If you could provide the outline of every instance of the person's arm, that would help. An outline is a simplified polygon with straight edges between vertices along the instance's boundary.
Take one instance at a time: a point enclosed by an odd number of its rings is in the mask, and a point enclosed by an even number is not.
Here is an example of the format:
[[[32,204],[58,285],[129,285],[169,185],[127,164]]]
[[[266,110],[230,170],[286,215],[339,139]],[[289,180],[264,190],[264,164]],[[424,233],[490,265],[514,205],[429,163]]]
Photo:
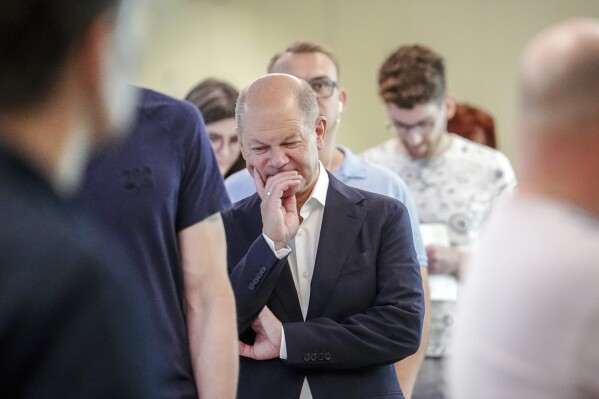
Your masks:
[[[238,348],[235,303],[227,272],[226,261],[226,240],[221,216],[217,213],[179,232],[178,236],[182,263],[186,303],[186,312],[191,359],[195,379],[200,398],[235,398],[236,394],[238,373]]]
[[[406,399],[410,399],[412,395],[413,391],[419,371],[425,357],[430,331],[430,326],[431,316],[430,311],[431,307],[430,297],[430,293],[428,285],[428,272],[426,267],[420,267],[421,271],[424,295],[425,311],[423,323],[421,343],[418,350],[415,354],[400,361],[395,364],[395,370],[401,388]]]
[[[243,335],[266,304],[286,263],[286,257],[276,255],[281,250],[288,248],[288,244],[296,234],[299,227],[299,219],[295,195],[284,196],[285,192],[299,185],[302,178],[295,171],[283,172],[270,177],[267,182],[263,181],[257,172],[250,166],[248,170],[253,173],[258,195],[261,201],[260,208],[262,223],[262,234],[257,237],[247,250],[243,249],[242,256],[229,256],[229,276],[237,302],[237,316],[239,332]],[[228,239],[234,241],[230,248],[235,249],[237,244],[235,234],[230,232],[232,224],[237,229],[244,230],[248,226],[238,225],[239,221],[228,220],[229,215],[225,213],[225,219],[227,226]],[[272,243],[273,247],[268,244],[265,237],[269,238]]]

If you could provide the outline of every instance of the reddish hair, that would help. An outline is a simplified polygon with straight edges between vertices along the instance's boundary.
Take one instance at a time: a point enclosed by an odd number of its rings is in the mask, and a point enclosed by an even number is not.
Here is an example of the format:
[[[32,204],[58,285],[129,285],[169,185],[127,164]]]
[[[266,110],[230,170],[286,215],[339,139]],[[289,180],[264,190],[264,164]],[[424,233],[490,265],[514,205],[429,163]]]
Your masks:
[[[497,148],[497,142],[495,132],[495,126],[493,117],[485,111],[471,105],[464,103],[457,103],[454,116],[448,120],[447,127],[447,131],[454,133],[471,140],[475,141],[476,130],[481,128],[484,135],[485,142],[483,144],[493,148]]]

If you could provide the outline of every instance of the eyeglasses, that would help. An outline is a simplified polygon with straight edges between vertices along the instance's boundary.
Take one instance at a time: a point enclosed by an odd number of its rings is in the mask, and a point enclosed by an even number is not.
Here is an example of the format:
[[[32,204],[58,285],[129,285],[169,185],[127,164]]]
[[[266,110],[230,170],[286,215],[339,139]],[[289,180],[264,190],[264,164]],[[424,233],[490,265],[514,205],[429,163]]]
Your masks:
[[[317,98],[326,98],[330,97],[338,86],[336,82],[326,79],[322,79],[314,79],[308,82],[315,94]]]
[[[388,122],[386,126],[387,130],[394,134],[402,136],[412,130],[418,130],[421,134],[426,135],[430,133],[433,129],[436,123],[436,120],[432,118],[428,118],[414,124],[404,124],[398,121]]]

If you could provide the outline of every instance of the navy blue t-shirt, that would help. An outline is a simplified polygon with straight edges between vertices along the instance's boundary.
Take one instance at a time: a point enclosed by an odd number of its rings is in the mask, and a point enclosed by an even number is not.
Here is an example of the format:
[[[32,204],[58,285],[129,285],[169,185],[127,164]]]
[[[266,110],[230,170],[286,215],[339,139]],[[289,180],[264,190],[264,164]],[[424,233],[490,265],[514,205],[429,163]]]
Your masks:
[[[163,353],[160,357],[169,382],[161,393],[164,398],[197,398],[191,365],[183,305],[184,301],[183,277],[178,248],[178,232],[199,222],[210,215],[229,207],[230,203],[200,115],[194,105],[142,88],[138,105],[138,114],[131,133],[118,147],[98,155],[91,161],[80,195],[83,205],[90,209],[128,248],[136,261],[140,277],[153,306],[153,315],[159,325]]]

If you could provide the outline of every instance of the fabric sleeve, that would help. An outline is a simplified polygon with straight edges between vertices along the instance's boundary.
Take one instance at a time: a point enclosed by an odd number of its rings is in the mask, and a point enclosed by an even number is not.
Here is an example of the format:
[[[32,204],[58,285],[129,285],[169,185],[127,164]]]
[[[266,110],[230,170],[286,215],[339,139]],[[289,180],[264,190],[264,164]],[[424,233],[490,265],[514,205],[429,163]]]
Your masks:
[[[182,169],[176,223],[176,229],[179,231],[201,221],[214,213],[222,211],[230,207],[230,201],[225,189],[224,183],[206,133],[204,123],[200,114],[191,104],[183,103],[181,110],[181,119],[175,128],[179,129],[177,145],[181,154],[181,163]]]
[[[414,203],[413,198],[408,188],[402,180],[400,180],[400,184],[402,196],[401,200],[406,207],[408,212],[414,241],[414,245],[417,257],[421,267],[428,267],[428,260],[422,237],[418,212]]]

